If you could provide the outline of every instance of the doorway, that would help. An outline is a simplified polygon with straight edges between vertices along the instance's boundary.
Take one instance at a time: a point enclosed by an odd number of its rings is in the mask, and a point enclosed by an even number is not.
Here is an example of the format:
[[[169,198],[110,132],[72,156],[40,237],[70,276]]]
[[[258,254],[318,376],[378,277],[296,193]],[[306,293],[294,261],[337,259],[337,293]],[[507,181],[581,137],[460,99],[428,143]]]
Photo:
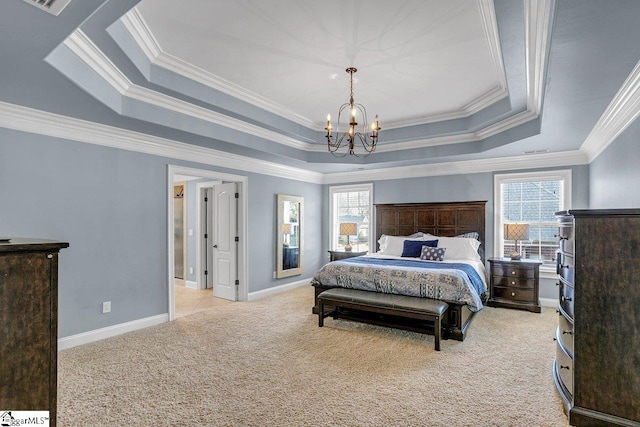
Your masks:
[[[247,277],[248,277],[246,240],[247,220],[247,177],[212,171],[168,165],[168,187],[170,196],[168,214],[168,228],[169,232],[168,245],[169,269],[168,304],[169,320],[175,320],[176,292],[174,288],[175,260],[174,224],[175,218],[174,207],[174,183],[186,177],[202,181],[190,187],[197,200],[195,211],[195,258],[196,270],[193,283],[194,290],[206,290],[208,286],[203,267],[207,267],[204,251],[221,249],[218,257],[212,257],[214,265],[211,273],[222,272],[217,277],[212,273],[209,287],[217,283],[226,286],[218,293],[226,292],[225,298],[242,301],[247,301],[248,288]],[[218,204],[220,221],[227,221],[230,214],[238,224],[230,228],[223,222],[217,223],[220,230],[227,231],[233,228],[235,232],[227,236],[227,240],[233,239],[233,250],[229,250],[229,243],[209,241],[210,245],[203,243],[207,220],[212,215],[207,215],[207,209],[215,209],[211,205],[207,206],[198,196],[204,188],[210,189],[212,197],[222,201]],[[216,222],[214,214],[211,226],[208,230],[215,230]],[[232,203],[235,210],[232,214],[228,209]],[[191,237],[193,230],[188,226],[188,233]],[[190,272],[193,268],[186,265],[186,269]],[[215,267],[217,261],[219,268]],[[213,233],[208,232],[208,237]],[[218,248],[212,247],[218,244]]]

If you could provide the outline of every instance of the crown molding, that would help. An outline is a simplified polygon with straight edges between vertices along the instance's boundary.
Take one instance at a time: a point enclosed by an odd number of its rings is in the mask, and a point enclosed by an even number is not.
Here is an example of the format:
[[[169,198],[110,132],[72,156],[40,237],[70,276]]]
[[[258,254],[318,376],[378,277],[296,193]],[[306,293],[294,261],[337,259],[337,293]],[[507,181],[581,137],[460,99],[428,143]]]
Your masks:
[[[406,120],[398,120],[390,122],[385,122],[385,129],[388,130],[405,127],[414,126],[443,121],[458,119],[468,117],[481,110],[508,96],[508,89],[501,87],[497,87],[482,95],[457,111],[453,112],[446,112],[437,114],[433,114],[425,117],[405,119]],[[321,127],[317,123],[316,127]]]
[[[143,17],[138,11],[136,7],[134,7],[120,19],[125,28],[136,43],[148,59],[153,58],[159,55],[162,51],[157,40],[150,30]]]
[[[296,149],[308,152],[318,152],[326,150],[324,144],[314,144],[299,140],[207,109],[153,90],[133,84],[79,28],[65,40],[64,45],[89,67],[120,93],[124,97],[159,107],[173,112],[179,115],[185,115],[261,138]],[[538,117],[542,103],[543,85],[549,45],[548,41],[550,33],[555,0],[527,0],[525,9],[527,26],[527,111],[514,114],[496,123],[474,132],[399,142],[389,142],[378,146],[377,152],[385,152],[423,148],[447,144],[464,143],[478,141],[525,123]],[[164,54],[138,12],[134,7],[123,19],[123,23],[145,54],[154,58],[163,58]],[[492,0],[477,0],[481,10],[486,29],[496,28],[495,13]],[[489,43],[493,46],[492,54],[500,63],[499,67],[503,70],[502,57],[500,53],[498,34],[487,30]],[[198,77],[205,80],[209,77],[203,70],[194,70],[183,62],[177,60],[174,64],[181,72],[204,73]],[[501,96],[501,88],[495,88],[492,93],[497,99]]]
[[[578,150],[572,151],[504,157],[499,158],[470,160],[417,165],[349,172],[324,174],[324,184],[341,184],[353,182],[388,180],[436,176],[457,175],[502,171],[571,166],[588,164],[588,158],[584,153]]]
[[[76,29],[63,43],[67,48],[108,83],[112,86],[124,97],[159,107],[181,115],[185,115],[211,123],[222,126],[300,150],[307,150],[311,144],[281,134],[213,111],[148,88],[133,84],[101,50],[87,36],[81,29]]]
[[[491,159],[470,160],[419,165],[325,174],[242,156],[137,132],[60,115],[0,101],[0,127],[25,132],[163,157],[236,170],[318,184],[341,184],[353,182],[370,181],[492,172],[500,171],[555,167],[588,164],[588,156],[580,150],[573,151],[506,157]]]
[[[528,122],[539,116],[528,110],[525,111],[512,115],[501,121],[474,132],[461,134],[440,136],[424,139],[401,142],[386,143],[377,145],[376,149],[376,153],[380,153],[422,148],[480,141],[487,138],[498,134]],[[323,146],[323,150],[314,146],[314,151],[323,151],[327,148]]]
[[[283,106],[191,64],[163,51],[138,10],[135,7],[121,18],[125,28],[133,39],[140,47],[150,63],[184,77],[248,103],[306,127],[317,130],[318,124],[294,112]]]
[[[508,85],[506,75],[503,59],[498,26],[495,10],[494,0],[478,0],[478,3],[488,45],[495,69],[496,75],[499,76],[499,88],[503,89],[506,94]]]
[[[121,18],[125,28],[129,33],[133,40],[138,44],[150,63],[216,90],[268,111],[313,130],[323,131],[325,124],[302,116],[279,104],[213,74],[163,51],[139,11],[135,7]],[[502,56],[494,4],[492,0],[476,0],[481,16],[486,39],[498,81],[498,86],[465,105],[458,110],[434,114],[418,118],[389,122],[385,122],[385,129],[392,129],[402,127],[425,124],[467,117],[508,96],[507,80]]]
[[[302,169],[242,156],[137,132],[56,114],[0,101],[0,127],[36,134],[147,154],[237,170],[319,184],[323,184],[323,174]]]
[[[608,145],[614,141],[640,114],[640,60],[635,66],[602,115],[592,130],[583,143],[580,149],[586,153],[591,162],[600,155]]]
[[[272,141],[292,148],[309,152],[320,152],[326,149],[325,144],[312,144],[215,112],[208,109],[132,83],[81,29],[78,29],[64,41],[64,45],[99,76],[116,89],[123,97],[135,100],[168,110],[180,115],[185,115],[208,122]],[[384,152],[427,147],[446,144],[462,143],[479,140],[503,130],[509,129],[522,123],[524,118],[532,119],[536,116],[526,116],[521,113],[509,117],[497,123],[476,132],[422,139],[413,141],[382,144],[377,148],[377,152]]]
[[[555,0],[525,0],[525,41],[526,63],[527,103],[527,109],[538,115],[541,113],[543,104],[545,84],[545,80],[555,8]]]
[[[112,62],[82,30],[77,29],[66,38],[63,44],[84,63],[118,92],[123,96],[134,85],[123,72]]]

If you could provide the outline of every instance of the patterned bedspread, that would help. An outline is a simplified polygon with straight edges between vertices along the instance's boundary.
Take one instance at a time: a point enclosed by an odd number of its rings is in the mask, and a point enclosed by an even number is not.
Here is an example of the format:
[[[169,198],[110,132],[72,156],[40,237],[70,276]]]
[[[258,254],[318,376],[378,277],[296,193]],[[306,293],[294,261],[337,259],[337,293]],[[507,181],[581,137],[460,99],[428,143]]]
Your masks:
[[[486,285],[472,266],[462,263],[447,263],[424,261],[357,257],[329,263],[322,267],[314,276],[311,283],[331,287],[340,287],[429,298],[453,302],[459,302],[466,303],[471,311],[477,312],[483,307],[481,296]]]

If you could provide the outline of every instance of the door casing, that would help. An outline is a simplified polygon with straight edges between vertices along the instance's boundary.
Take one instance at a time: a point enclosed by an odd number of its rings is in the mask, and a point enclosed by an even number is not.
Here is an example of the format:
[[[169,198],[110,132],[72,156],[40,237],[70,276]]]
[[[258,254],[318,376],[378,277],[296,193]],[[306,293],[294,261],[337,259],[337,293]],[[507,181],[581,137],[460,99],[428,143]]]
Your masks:
[[[239,239],[237,260],[238,266],[238,279],[239,283],[237,291],[238,301],[247,301],[249,285],[248,280],[247,234],[248,226],[248,177],[240,175],[231,174],[215,171],[192,168],[169,164],[168,168],[166,188],[167,204],[167,266],[168,312],[170,321],[175,319],[175,295],[173,283],[174,270],[173,259],[173,223],[174,219],[173,212],[173,185],[174,175],[187,175],[201,177],[207,179],[236,183],[239,195],[238,206],[238,235]]]

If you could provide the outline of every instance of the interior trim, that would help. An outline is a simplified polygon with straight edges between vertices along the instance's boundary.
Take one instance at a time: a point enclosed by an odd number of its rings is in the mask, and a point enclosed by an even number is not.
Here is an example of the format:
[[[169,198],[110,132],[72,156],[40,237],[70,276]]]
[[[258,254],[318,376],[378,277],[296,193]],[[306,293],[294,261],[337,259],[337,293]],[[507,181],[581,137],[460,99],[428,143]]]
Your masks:
[[[260,174],[319,184],[323,183],[323,174],[307,170],[238,155],[128,130],[60,115],[0,101],[0,127],[58,138],[165,157]]]
[[[635,66],[621,87],[611,101],[594,127],[581,146],[580,150],[586,153],[590,162],[594,160],[611,143],[640,115],[640,60]]]
[[[324,131],[324,123],[304,117],[275,102],[234,84],[211,73],[190,64],[163,51],[137,8],[133,8],[120,19],[134,41],[138,44],[150,63],[168,70],[187,78],[271,112],[306,127],[320,132]],[[385,122],[385,129],[391,129],[467,117],[508,96],[507,81],[500,45],[497,21],[493,0],[476,0],[478,8],[481,13],[487,43],[490,51],[499,85],[478,98],[457,110],[414,119],[391,122]]]
[[[58,339],[58,351],[108,338],[137,330],[161,324],[169,321],[169,315],[166,313],[158,315],[140,319],[85,332],[78,334],[65,337]]]
[[[464,174],[525,169],[544,168],[588,164],[589,160],[586,154],[580,150],[496,158],[448,162],[325,174],[251,158],[119,128],[60,115],[0,101],[0,127],[31,133],[137,152],[260,174],[319,184],[345,184],[354,182]]]

